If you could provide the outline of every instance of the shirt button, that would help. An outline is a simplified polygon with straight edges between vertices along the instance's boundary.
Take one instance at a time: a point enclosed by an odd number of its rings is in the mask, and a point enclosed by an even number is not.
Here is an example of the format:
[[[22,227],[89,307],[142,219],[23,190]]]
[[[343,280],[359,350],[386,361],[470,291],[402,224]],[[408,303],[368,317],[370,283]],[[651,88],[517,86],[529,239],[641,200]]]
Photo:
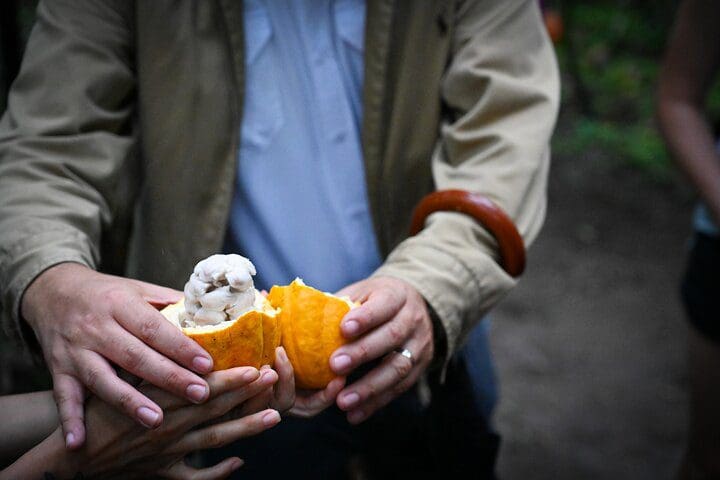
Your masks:
[[[347,137],[347,133],[344,131],[339,131],[333,135],[332,140],[336,143],[341,143],[345,141]]]

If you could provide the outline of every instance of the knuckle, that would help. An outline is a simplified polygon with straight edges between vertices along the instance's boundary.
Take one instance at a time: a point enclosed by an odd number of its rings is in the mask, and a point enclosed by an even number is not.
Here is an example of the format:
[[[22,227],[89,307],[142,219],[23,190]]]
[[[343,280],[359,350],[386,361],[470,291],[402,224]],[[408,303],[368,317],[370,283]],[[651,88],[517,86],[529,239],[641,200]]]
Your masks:
[[[156,319],[152,318],[146,318],[141,321],[140,327],[140,331],[139,336],[144,342],[152,344],[156,341],[159,335],[160,327],[160,323]]]
[[[225,402],[219,400],[212,402],[208,406],[208,412],[211,417],[215,418],[220,417],[226,414],[232,407]]]
[[[403,304],[406,298],[406,295],[401,295],[398,290],[393,289],[391,290],[387,290],[388,297],[388,301],[392,304],[395,305],[399,305]]]
[[[132,345],[126,345],[123,350],[123,365],[128,371],[136,372],[142,369],[146,362],[145,357],[142,353],[140,353],[136,347]]]
[[[368,347],[363,343],[361,343],[357,345],[357,356],[360,363],[364,363],[368,361],[370,357],[370,353]]]
[[[361,395],[361,398],[369,399],[375,397],[378,393],[379,391],[378,386],[372,383],[370,383],[364,387],[364,395]]]
[[[85,339],[93,334],[96,328],[95,325],[96,320],[94,315],[86,315],[81,317],[78,322],[69,322],[64,331],[64,335],[65,339],[74,344],[78,344],[80,341]],[[84,328],[80,326],[84,324]]]
[[[398,345],[404,340],[405,336],[403,329],[398,323],[392,322],[388,324],[388,334],[390,338],[394,345]]]
[[[168,387],[175,388],[181,388],[181,378],[176,369],[172,369],[166,373],[163,379],[163,384]]]
[[[413,366],[411,360],[401,355],[394,355],[398,358],[393,362],[393,366],[395,370],[395,372],[400,378],[404,378],[409,375],[410,371],[411,371]]]
[[[126,410],[132,410],[133,398],[132,394],[129,392],[122,392],[117,399],[117,404],[121,409]]]
[[[365,316],[363,316],[359,319],[361,326],[366,327],[366,328],[378,321],[377,316],[377,310],[372,303],[369,302],[363,305],[365,312]]]
[[[48,362],[51,369],[56,366],[64,364],[67,358],[66,350],[61,344],[57,343],[53,343],[49,351],[48,358]]]
[[[395,289],[387,288],[382,290],[381,294],[378,298],[382,300],[383,304],[391,307],[397,309],[403,303],[404,295],[402,295]]]
[[[205,448],[217,448],[222,447],[224,443],[221,436],[218,434],[216,430],[211,428],[204,433],[202,442]]]
[[[64,417],[66,421],[70,419],[76,417],[67,413],[74,407],[74,400],[71,396],[64,393],[56,392],[54,394],[54,399],[58,407],[58,411],[65,412]]]
[[[295,403],[294,400],[287,400],[279,402],[276,409],[282,414],[283,414],[289,411],[293,408]]]
[[[111,288],[106,290],[101,294],[101,298],[109,305],[116,305],[121,304],[125,302],[128,294],[124,291],[116,288]]]
[[[91,390],[95,392],[98,386],[101,377],[101,373],[99,369],[95,368],[88,368],[85,373],[85,385]]]

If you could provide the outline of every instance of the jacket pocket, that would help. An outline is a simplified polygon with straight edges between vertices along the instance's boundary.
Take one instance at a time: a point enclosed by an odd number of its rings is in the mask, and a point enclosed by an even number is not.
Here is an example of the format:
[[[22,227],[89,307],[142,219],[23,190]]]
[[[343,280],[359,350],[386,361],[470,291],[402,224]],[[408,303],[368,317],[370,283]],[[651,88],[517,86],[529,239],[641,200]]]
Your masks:
[[[272,53],[273,43],[273,30],[268,13],[260,2],[246,1],[244,15],[245,43],[245,88],[241,135],[241,147],[260,149],[266,147],[272,140],[284,123],[284,117],[281,98],[278,83],[278,75],[276,59]]]

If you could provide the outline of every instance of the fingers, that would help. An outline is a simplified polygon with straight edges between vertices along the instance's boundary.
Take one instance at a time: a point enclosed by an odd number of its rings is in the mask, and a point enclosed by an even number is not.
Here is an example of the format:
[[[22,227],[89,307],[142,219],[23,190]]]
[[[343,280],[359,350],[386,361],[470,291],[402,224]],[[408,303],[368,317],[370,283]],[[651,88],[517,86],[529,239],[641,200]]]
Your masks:
[[[360,423],[379,409],[404,392],[414,384],[422,370],[419,366],[413,364],[412,360],[402,355],[393,352],[385,357],[380,365],[372,370],[361,379],[349,386],[337,396],[337,404],[340,409],[348,412],[348,421],[353,424]]]
[[[290,409],[288,413],[293,416],[304,418],[309,418],[314,416],[326,409],[334,403],[338,394],[345,385],[345,377],[338,377],[329,382],[326,388],[308,395],[301,395],[297,396],[294,406]]]
[[[130,333],[116,325],[108,326],[109,333],[106,338],[98,339],[99,345],[97,349],[104,356],[129,372],[136,375],[161,388],[196,403],[204,402],[208,397],[209,391],[206,381],[197,375],[179,366],[141,341]]]
[[[242,407],[241,412],[242,415],[252,414],[265,409],[269,407],[273,401],[273,389],[271,387],[277,383],[278,379],[278,374],[267,366],[263,366],[260,371],[262,375],[260,379],[263,383],[265,388],[254,392],[252,398],[249,398]]]
[[[295,391],[294,372],[291,364],[283,347],[277,347],[276,351],[274,368],[278,375],[278,381],[275,386],[270,406],[283,413],[289,410],[293,405],[295,401]]]
[[[278,378],[277,373],[270,369],[261,369],[258,379],[249,384],[233,390],[228,391],[219,396],[208,403],[206,409],[211,416],[208,418],[215,418],[223,415],[242,403],[249,404],[253,402],[258,402],[258,407],[250,413],[266,409],[270,401],[272,390],[272,386],[277,382]]]
[[[148,428],[155,428],[162,422],[163,412],[157,405],[129,384],[121,380],[106,360],[96,353],[88,350],[82,350],[77,355],[77,366],[81,373],[81,379],[84,385],[101,399],[107,403],[122,411],[142,425]]]
[[[181,460],[174,464],[161,475],[172,480],[214,480],[227,478],[233,472],[242,466],[244,462],[239,457],[232,457],[224,460],[214,466],[202,469],[197,469],[189,466]]]
[[[241,438],[252,436],[276,425],[280,422],[280,414],[276,410],[267,409],[260,412],[234,420],[210,426],[202,429],[189,432],[170,449],[178,453],[182,453],[211,448],[218,448]]]
[[[143,303],[130,298],[126,301],[120,303],[112,314],[119,324],[143,342],[164,355],[180,364],[201,374],[212,372],[213,361],[209,354],[198,344],[185,335],[176,327],[169,322],[156,310]]]
[[[225,393],[245,386],[255,381],[260,377],[260,373],[256,368],[247,366],[248,367],[238,367],[214,372],[206,377],[210,388],[212,398],[217,397]]]
[[[78,380],[70,375],[64,374],[58,374],[53,376],[53,380],[54,388],[53,392],[58,411],[67,449],[77,449],[84,443],[85,439],[84,414],[84,393],[82,385]]]
[[[369,331],[393,318],[402,308],[405,303],[405,296],[396,292],[395,290],[388,289],[384,290],[372,290],[362,304],[358,307],[352,309],[346,314],[341,323],[341,332],[346,338],[350,339]]]
[[[333,371],[339,375],[346,375],[360,365],[379,358],[404,344],[412,333],[412,314],[406,310],[401,310],[391,321],[387,321],[378,327],[352,342],[346,344],[337,349],[331,356],[330,365]]]
[[[224,370],[213,372],[206,377],[210,390],[210,398],[212,399],[230,391],[241,388],[257,380],[260,376],[260,372],[256,369],[252,367],[237,367]],[[188,401],[175,395],[170,394],[152,385],[143,385],[139,390],[153,400],[166,412],[188,406]]]
[[[271,396],[272,386],[277,380],[277,374],[269,368],[261,372],[260,376],[255,381],[247,382],[216,396],[204,404],[197,406],[189,406],[179,409],[172,417],[168,416],[168,429],[175,432],[184,432],[206,421],[222,417],[232,410],[242,404],[245,412],[245,406],[258,399],[262,399],[257,408],[245,413],[253,413],[267,409]]]

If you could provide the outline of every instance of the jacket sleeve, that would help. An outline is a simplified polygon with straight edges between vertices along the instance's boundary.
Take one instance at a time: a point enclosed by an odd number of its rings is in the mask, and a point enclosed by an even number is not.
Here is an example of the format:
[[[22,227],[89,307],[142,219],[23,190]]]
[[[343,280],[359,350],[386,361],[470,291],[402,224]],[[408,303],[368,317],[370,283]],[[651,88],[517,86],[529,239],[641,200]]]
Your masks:
[[[432,161],[433,175],[437,189],[463,189],[483,194],[500,206],[514,221],[527,247],[538,233],[545,216],[547,176],[549,167],[549,142],[556,119],[559,101],[559,79],[554,51],[543,26],[536,0],[487,0],[464,3],[459,7],[453,31],[452,58],[442,85],[442,102],[448,112]],[[446,339],[446,359],[460,347],[472,327],[516,284],[500,267],[496,244],[488,232],[470,218],[458,213],[438,212],[429,217],[422,232],[398,245],[375,275],[388,275],[407,280],[422,294],[440,320]]]
[[[39,3],[36,23],[30,35],[20,72],[11,89],[7,109],[0,123],[0,299],[4,327],[11,335],[23,334],[24,327],[19,317],[19,307],[22,294],[35,277],[47,268],[62,262],[78,262],[94,268],[98,264],[102,232],[111,224],[125,197],[125,185],[120,175],[128,166],[133,156],[134,75],[131,64],[131,2],[56,0],[46,0]]]

